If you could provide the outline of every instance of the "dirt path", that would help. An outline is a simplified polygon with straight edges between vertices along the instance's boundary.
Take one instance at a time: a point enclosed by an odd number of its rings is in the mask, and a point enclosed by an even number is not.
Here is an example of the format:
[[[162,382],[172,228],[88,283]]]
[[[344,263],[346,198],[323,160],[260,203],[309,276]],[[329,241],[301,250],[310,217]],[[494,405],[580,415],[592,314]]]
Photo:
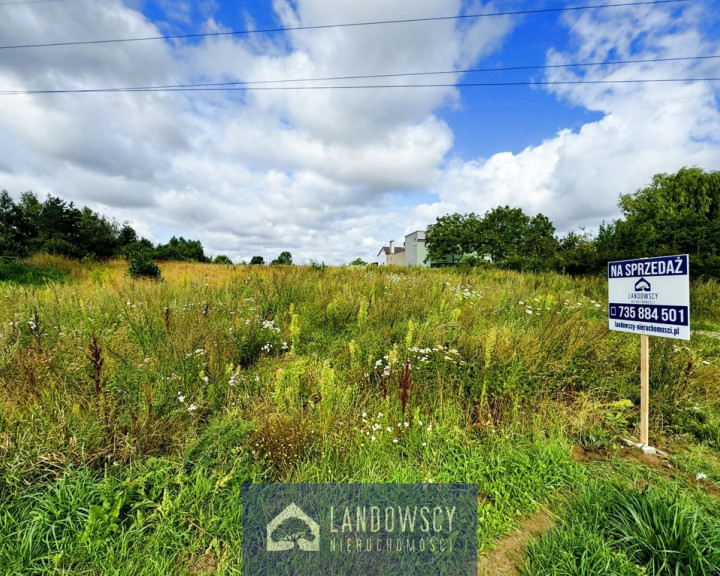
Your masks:
[[[515,531],[502,538],[498,541],[495,549],[482,558],[479,564],[479,576],[520,576],[519,567],[525,559],[525,549],[531,539],[549,530],[555,523],[552,517],[548,511],[541,509],[533,515],[523,520]],[[644,454],[640,451],[633,448],[623,447],[619,453],[620,457],[639,461],[650,468],[666,473],[671,477],[675,477],[680,474],[667,458],[661,458],[656,455]],[[585,464],[590,462],[607,460],[610,456],[605,453],[574,446],[572,456],[574,460]],[[691,484],[701,487],[707,494],[720,499],[720,490],[709,484],[699,482],[687,474],[681,474]]]
[[[479,564],[479,576],[520,576],[518,568],[524,559],[524,549],[532,538],[548,530],[553,526],[554,522],[548,512],[542,509],[533,515],[523,520],[514,532],[500,539],[497,543],[497,547],[481,560]]]

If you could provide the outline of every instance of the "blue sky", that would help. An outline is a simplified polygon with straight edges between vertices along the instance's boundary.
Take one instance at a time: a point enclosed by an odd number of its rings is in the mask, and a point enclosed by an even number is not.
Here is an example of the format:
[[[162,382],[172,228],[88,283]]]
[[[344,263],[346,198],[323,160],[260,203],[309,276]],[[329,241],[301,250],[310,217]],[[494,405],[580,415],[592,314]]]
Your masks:
[[[358,257],[373,261],[381,246],[452,212],[482,212],[506,204],[549,216],[560,234],[583,227],[589,230],[618,216],[617,196],[647,184],[654,174],[691,166],[720,170],[720,82],[627,83],[628,79],[720,78],[720,51],[719,0],[691,0],[684,2],[493,17],[151,41],[0,50],[0,91],[60,90],[54,94],[0,94],[0,186],[16,196],[24,190],[57,195],[132,224],[152,241],[166,241],[173,234],[200,239],[210,254],[226,253],[238,262],[260,254],[268,260],[289,249],[297,261],[348,262]],[[617,2],[412,0],[276,0],[272,2],[158,0],[60,0],[0,5],[0,46],[291,27],[572,7]],[[213,91],[77,93],[88,89],[341,76],[658,59],[699,56],[704,59],[381,79],[382,83],[534,82],[533,86],[398,88],[343,90]],[[580,80],[623,83],[546,85],[537,83]]]

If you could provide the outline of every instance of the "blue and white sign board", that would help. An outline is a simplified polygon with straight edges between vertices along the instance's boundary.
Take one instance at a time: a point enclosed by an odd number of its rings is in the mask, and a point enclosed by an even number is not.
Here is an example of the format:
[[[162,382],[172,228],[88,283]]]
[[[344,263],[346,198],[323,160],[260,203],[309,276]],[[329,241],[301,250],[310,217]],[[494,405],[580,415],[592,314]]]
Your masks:
[[[608,300],[609,326],[611,330],[686,340],[690,340],[689,260],[688,255],[677,255],[642,259],[608,262]]]

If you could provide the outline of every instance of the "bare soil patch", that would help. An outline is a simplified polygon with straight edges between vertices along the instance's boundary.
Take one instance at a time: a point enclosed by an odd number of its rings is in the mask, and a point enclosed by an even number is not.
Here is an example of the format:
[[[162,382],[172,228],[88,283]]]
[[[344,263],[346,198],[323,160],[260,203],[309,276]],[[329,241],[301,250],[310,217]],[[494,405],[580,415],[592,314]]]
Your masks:
[[[554,525],[554,521],[548,512],[542,509],[531,516],[523,520],[515,532],[504,537],[498,541],[496,549],[492,551],[479,562],[479,576],[520,576],[518,568],[524,560],[524,550],[530,540],[548,530]]]
[[[575,444],[572,449],[571,456],[572,459],[578,462],[583,463],[606,460],[608,457],[606,452],[598,450],[586,448]]]
[[[213,552],[208,552],[194,560],[189,567],[189,573],[193,576],[209,576],[216,573],[218,563],[218,559]]]
[[[633,459],[653,469],[665,471],[668,470],[674,470],[674,468],[668,459],[659,457],[658,455],[646,454],[634,447],[624,447],[620,449],[619,455],[623,458]]]

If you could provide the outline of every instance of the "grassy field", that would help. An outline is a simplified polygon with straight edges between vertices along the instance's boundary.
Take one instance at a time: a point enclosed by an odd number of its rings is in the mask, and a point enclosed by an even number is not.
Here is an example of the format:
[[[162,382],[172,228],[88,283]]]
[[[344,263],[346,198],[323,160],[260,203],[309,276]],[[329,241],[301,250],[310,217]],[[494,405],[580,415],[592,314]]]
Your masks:
[[[478,271],[279,266],[259,267],[165,263],[162,282],[130,280],[125,262],[81,263],[41,255],[28,262],[32,269],[0,267],[0,574],[241,574],[242,482],[472,482],[479,486],[478,537],[482,557],[502,551],[504,537],[541,508],[548,510],[554,526],[532,541],[514,570],[527,574],[720,574],[720,338],[720,286],[715,281],[691,286],[692,342],[651,338],[651,442],[670,453],[669,460],[646,461],[621,446],[620,437],[637,434],[639,393],[639,343],[637,337],[607,330],[606,279]]]

